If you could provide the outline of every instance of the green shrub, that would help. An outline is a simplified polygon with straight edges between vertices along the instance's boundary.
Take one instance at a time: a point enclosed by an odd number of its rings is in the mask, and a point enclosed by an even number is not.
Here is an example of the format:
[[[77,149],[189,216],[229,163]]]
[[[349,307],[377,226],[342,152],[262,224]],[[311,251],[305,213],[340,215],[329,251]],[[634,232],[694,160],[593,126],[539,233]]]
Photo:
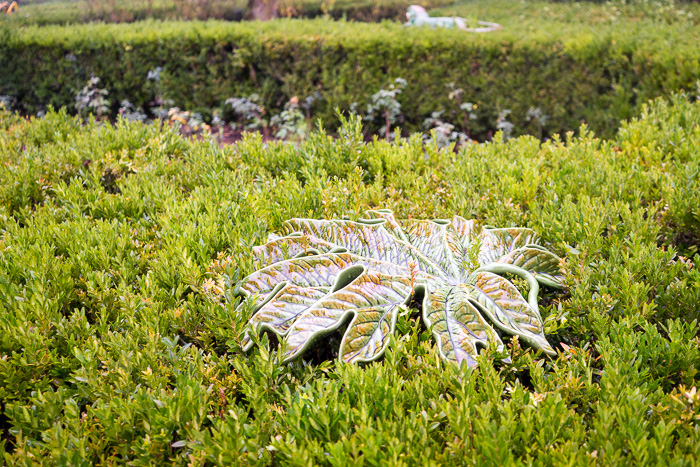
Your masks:
[[[0,95],[12,97],[16,109],[33,115],[49,106],[74,108],[75,97],[93,75],[101,79],[100,85],[108,91],[113,116],[125,99],[136,107],[153,108],[157,97],[173,100],[173,105],[211,118],[213,108],[224,111],[226,99],[259,93],[263,107],[273,114],[295,95],[301,99],[321,93],[310,112],[333,131],[339,124],[335,109],[366,109],[375,93],[401,77],[408,82],[399,99],[402,113],[399,125],[407,132],[418,130],[434,112],[443,111],[441,119],[464,131],[467,124],[471,136],[484,141],[495,130],[498,117],[510,109],[509,120],[514,125],[514,134],[533,133],[547,136],[577,129],[583,120],[598,134],[611,137],[620,120],[634,116],[646,100],[680,89],[693,89],[699,77],[700,29],[689,23],[665,24],[642,21],[603,24],[545,21],[540,29],[532,29],[530,20],[519,27],[513,17],[502,32],[470,36],[458,31],[419,30],[388,23],[376,25],[316,20],[281,20],[265,24],[209,22],[169,23],[144,22],[125,25],[87,25],[64,27],[0,29],[0,62],[5,73],[0,83]],[[464,102],[475,104],[475,120],[466,119],[459,105]],[[164,68],[157,86],[146,79],[151,69]],[[544,127],[530,117],[536,108],[547,118]],[[463,90],[460,100],[449,96],[456,88]],[[369,129],[375,133],[383,123],[378,118]]]
[[[700,300],[697,246],[700,220],[694,210],[700,205],[697,171],[700,161],[700,105],[681,95],[645,106],[639,118],[623,125],[614,140],[600,140],[584,127],[578,137],[544,143],[529,137],[468,146],[457,153],[424,145],[421,138],[365,143],[357,120],[347,122],[337,139],[316,132],[299,145],[267,143],[252,135],[237,145],[219,148],[213,142],[184,139],[172,128],[121,121],[114,126],[92,121],[84,124],[62,111],[31,119],[0,113],[0,454],[6,464],[259,465],[423,465],[618,464],[689,465],[700,455],[700,333],[697,304]],[[566,258],[566,292],[544,294],[545,330],[560,356],[550,360],[510,340],[512,364],[497,364],[487,352],[473,371],[442,364],[428,332],[404,315],[384,360],[361,367],[328,362],[338,344],[322,346],[306,361],[281,366],[276,346],[265,337],[249,355],[240,350],[247,315],[233,313],[237,301],[227,294],[224,307],[210,300],[204,290],[214,260],[234,282],[254,270],[248,251],[290,217],[356,217],[373,206],[392,208],[400,217],[446,217],[456,213],[498,226],[528,226],[541,233],[549,248]]]
[[[122,0],[118,2],[103,0],[56,0],[48,2],[31,2],[21,1],[20,13],[6,18],[0,17],[0,21],[4,20],[14,25],[22,25],[75,24],[87,22],[133,22],[147,19],[166,20],[199,20],[216,19],[234,21],[249,19],[250,13],[247,0],[200,0],[196,1],[162,0]],[[279,0],[278,5],[278,14],[282,17],[307,17],[327,16],[337,19],[344,18],[355,21],[376,22],[387,19],[404,21],[407,7],[412,4],[417,3],[427,8],[450,5],[454,0],[423,0],[419,1],[401,0],[335,0],[331,1],[311,0]]]

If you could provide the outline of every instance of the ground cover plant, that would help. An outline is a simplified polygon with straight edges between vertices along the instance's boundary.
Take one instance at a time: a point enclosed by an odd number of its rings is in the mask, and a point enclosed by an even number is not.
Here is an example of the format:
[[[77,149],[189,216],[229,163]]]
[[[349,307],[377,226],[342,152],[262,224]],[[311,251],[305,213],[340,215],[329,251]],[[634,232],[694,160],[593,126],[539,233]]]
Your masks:
[[[600,140],[587,130],[543,143],[532,136],[468,145],[455,152],[424,141],[420,136],[365,142],[357,119],[346,120],[336,139],[317,132],[298,144],[263,142],[258,134],[230,147],[181,137],[176,128],[119,120],[115,126],[51,111],[41,119],[0,113],[0,456],[7,465],[47,464],[212,465],[406,465],[620,464],[691,465],[700,455],[700,401],[697,390],[700,369],[698,239],[700,228],[700,106],[692,96],[679,95],[644,106],[639,118],[623,125],[612,140]],[[565,259],[561,291],[544,289],[539,301],[546,337],[557,355],[548,357],[514,339],[503,340],[512,362],[493,349],[481,353],[474,368],[443,363],[429,330],[412,318],[413,306],[400,313],[383,359],[362,366],[336,363],[340,334],[331,336],[299,360],[286,364],[274,335],[249,336],[258,345],[244,352],[248,313],[238,312],[234,285],[257,269],[251,250],[293,217],[358,220],[368,210],[384,207],[404,219],[452,218],[455,214],[500,227],[526,226],[540,233],[546,247]],[[527,284],[513,277],[514,285],[526,293]]]
[[[340,126],[335,109],[354,110],[366,117],[367,134],[382,132],[389,137],[398,125],[408,134],[432,126],[452,140],[465,140],[464,135],[480,141],[489,140],[498,129],[517,135],[532,134],[545,138],[577,129],[583,121],[599,135],[612,138],[620,120],[636,116],[647,99],[676,90],[694,91],[698,78],[700,31],[691,5],[683,5],[687,15],[644,15],[609,5],[565,4],[500,0],[495,2],[477,1],[433,11],[437,15],[471,16],[503,24],[503,31],[473,36],[457,31],[434,31],[403,27],[399,22],[367,24],[328,20],[281,20],[264,24],[217,22],[141,22],[117,25],[98,24],[62,27],[0,27],[0,63],[4,71],[0,86],[0,96],[25,115],[45,112],[49,104],[78,112],[75,97],[93,77],[100,78],[100,88],[109,92],[109,117],[115,118],[125,100],[152,118],[165,100],[174,107],[200,116],[208,125],[218,117],[231,120],[237,118],[228,102],[256,95],[265,120],[282,112],[289,101],[314,99],[305,110],[311,120],[320,118],[331,132]],[[392,88],[401,90],[390,107],[378,105]],[[160,69],[158,84],[147,78]]]

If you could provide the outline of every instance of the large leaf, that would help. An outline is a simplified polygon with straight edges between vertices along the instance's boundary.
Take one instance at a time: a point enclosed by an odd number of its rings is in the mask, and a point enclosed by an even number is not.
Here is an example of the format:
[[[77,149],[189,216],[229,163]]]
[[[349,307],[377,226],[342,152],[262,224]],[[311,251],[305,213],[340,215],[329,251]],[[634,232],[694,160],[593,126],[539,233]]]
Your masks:
[[[261,265],[266,266],[296,257],[326,253],[337,247],[330,243],[312,236],[297,234],[292,234],[285,237],[278,237],[269,241],[265,245],[259,246],[253,248],[253,254],[257,262]]]
[[[394,216],[393,212],[388,209],[379,209],[377,210],[370,210],[365,213],[368,219],[383,219],[386,221],[385,226],[395,237],[406,242],[407,240],[403,231],[400,223]]]
[[[454,216],[450,224],[456,235],[460,240],[464,249],[468,249],[479,234],[476,221],[464,219],[460,216]]]
[[[514,250],[528,245],[537,244],[538,238],[537,234],[533,230],[526,228],[508,228],[498,229],[486,226],[481,233],[479,259],[481,265],[486,265],[496,261]]]
[[[367,362],[375,360],[382,355],[393,331],[399,306],[407,302],[412,292],[410,279],[404,276],[392,276],[366,270],[357,266],[343,272],[334,287],[334,291],[308,309],[297,319],[289,330],[285,358],[291,361],[299,356],[320,337],[337,329],[352,316],[351,321],[341,343],[339,357],[343,362]]]
[[[329,293],[330,287],[300,287],[290,284],[285,284],[277,293],[264,303],[252,317],[249,322],[255,333],[270,331],[280,336],[285,336],[296,320],[300,316],[313,305]],[[254,344],[247,333],[243,340],[243,347],[246,351]]]
[[[504,346],[489,321],[502,331],[519,336],[525,342],[550,354],[555,353],[545,339],[537,299],[540,284],[561,288],[560,258],[536,243],[538,239],[534,231],[524,228],[496,229],[456,216],[451,220],[396,220],[390,210],[373,210],[366,213],[367,218],[358,221],[295,219],[285,222],[285,237],[271,236],[268,244],[253,249],[258,262],[269,265],[248,276],[237,285],[236,293],[246,296],[254,311],[250,321],[252,332],[271,331],[283,338],[287,361],[296,358],[323,336],[349,322],[349,326],[342,340],[340,358],[347,362],[373,361],[382,355],[394,326],[397,310],[415,291],[422,294],[423,319],[433,332],[441,356],[449,361],[475,365],[479,347],[494,343],[500,347]],[[530,288],[527,301],[512,283],[498,274],[514,274],[526,279]],[[244,348],[253,344],[246,334]]]
[[[391,263],[358,256],[348,253],[332,253],[330,254],[302,257],[276,263],[252,274],[242,280],[237,289],[238,294],[257,296],[257,306],[268,298],[269,293],[277,290],[283,284],[292,284],[302,287],[332,287],[341,271],[353,265],[361,265],[387,274],[402,275],[410,275],[409,270],[402,266]]]
[[[459,216],[454,216],[451,222],[451,227],[459,241],[460,245],[460,252],[459,273],[458,282],[463,284],[471,273],[473,268],[479,265],[478,261],[480,241],[480,233],[482,230],[474,220],[467,220]]]
[[[509,264],[519,267],[533,274],[541,284],[561,289],[563,277],[560,270],[560,265],[561,259],[552,253],[537,245],[532,245],[525,247],[516,249],[497,260],[496,263]]]
[[[459,238],[456,235],[448,221],[429,221],[413,221],[404,224],[404,229],[405,235],[408,241],[425,255],[440,266],[442,270],[446,272],[446,278],[449,280],[459,277],[464,250]],[[456,280],[451,281],[456,286]]]
[[[324,220],[294,219],[285,222],[285,230],[289,232],[298,232],[319,238],[344,248],[351,253],[364,257],[372,258],[410,268],[414,267],[428,274],[443,277],[449,277],[450,273],[434,262],[412,245],[398,238],[389,232],[384,226],[386,222],[384,219],[361,221],[334,220],[330,221]]]
[[[476,366],[477,344],[486,347],[489,342],[495,342],[500,349],[504,346],[497,334],[481,315],[478,310],[469,300],[469,291],[463,286],[440,286],[432,288],[428,286],[423,303],[423,317],[426,324],[431,329],[436,341],[438,349],[442,357],[449,361],[459,364],[464,361],[469,366]]]
[[[489,318],[499,329],[513,335],[517,335],[533,347],[538,348],[549,354],[555,354],[543,335],[543,322],[538,310],[525,300],[516,287],[506,279],[490,272],[477,272],[470,279],[467,286],[470,290],[469,297]]]

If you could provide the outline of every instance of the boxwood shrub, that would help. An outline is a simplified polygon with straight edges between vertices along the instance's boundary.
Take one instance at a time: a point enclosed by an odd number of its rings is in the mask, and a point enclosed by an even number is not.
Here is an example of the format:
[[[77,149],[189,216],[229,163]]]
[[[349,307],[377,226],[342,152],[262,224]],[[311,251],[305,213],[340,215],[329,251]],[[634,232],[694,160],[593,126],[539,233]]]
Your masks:
[[[612,140],[601,140],[584,126],[578,135],[543,143],[531,137],[469,145],[457,152],[425,146],[419,137],[364,143],[358,120],[346,120],[339,139],[317,132],[300,144],[266,143],[253,134],[237,145],[220,147],[211,140],[186,140],[173,128],[125,122],[85,124],[61,110],[36,119],[0,112],[0,458],[8,465],[475,465],[612,465],[616,464],[691,465],[700,457],[700,354],[698,245],[700,228],[700,105],[683,94],[642,107],[641,117],[624,124]],[[247,315],[233,313],[237,300],[229,296],[224,306],[209,299],[205,287],[215,260],[233,282],[253,270],[250,249],[292,216],[355,218],[370,207],[391,207],[400,217],[442,218],[457,214],[497,226],[529,226],[541,233],[549,248],[566,258],[566,291],[542,296],[546,332],[559,355],[548,359],[513,340],[507,342],[513,363],[501,364],[485,352],[475,370],[442,364],[428,331],[405,315],[397,323],[399,332],[383,360],[365,366],[339,365],[331,360],[339,342],[330,338],[305,360],[282,366],[275,343],[266,337],[247,355],[240,346]]]
[[[335,109],[365,111],[372,95],[400,77],[408,82],[401,96],[400,124],[406,133],[417,130],[433,112],[443,111],[443,119],[463,127],[465,118],[459,107],[460,101],[476,104],[476,119],[468,123],[472,136],[482,141],[494,134],[498,115],[507,109],[516,134],[540,134],[537,121],[528,117],[530,109],[538,109],[548,117],[542,131],[544,137],[577,129],[583,121],[600,136],[611,137],[621,120],[637,115],[643,102],[674,90],[693,90],[700,75],[700,28],[691,23],[667,24],[633,20],[607,24],[545,21],[540,28],[519,27],[514,17],[501,32],[477,35],[454,31],[405,28],[395,23],[367,24],[314,20],[281,20],[270,23],[180,22],[145,22],[116,25],[102,24],[16,28],[0,28],[0,62],[3,72],[0,95],[11,97],[17,110],[33,115],[49,106],[74,108],[76,95],[93,75],[101,78],[101,85],[108,90],[114,115],[123,99],[143,108],[153,106],[157,96],[172,101],[173,105],[211,117],[213,109],[226,110],[225,99],[259,94],[268,114],[277,112],[294,95],[300,99],[320,93],[310,112],[333,131],[339,124]],[[146,79],[151,69],[164,68],[158,86]],[[449,98],[452,88],[464,90],[461,100]]]
[[[250,13],[247,0],[207,0],[195,2],[184,2],[173,0],[122,0],[118,2],[110,2],[83,0],[56,0],[35,2],[21,1],[21,11],[19,15],[0,16],[0,22],[7,21],[14,25],[22,25],[75,24],[89,22],[133,22],[147,19],[166,20],[218,19],[232,21],[249,19]],[[319,0],[280,0],[278,4],[278,14],[282,17],[302,17],[309,18],[326,15],[336,19],[344,18],[355,21],[376,22],[387,19],[405,21],[406,8],[412,4],[419,4],[426,8],[451,5],[454,0],[363,0],[344,0],[328,2]]]

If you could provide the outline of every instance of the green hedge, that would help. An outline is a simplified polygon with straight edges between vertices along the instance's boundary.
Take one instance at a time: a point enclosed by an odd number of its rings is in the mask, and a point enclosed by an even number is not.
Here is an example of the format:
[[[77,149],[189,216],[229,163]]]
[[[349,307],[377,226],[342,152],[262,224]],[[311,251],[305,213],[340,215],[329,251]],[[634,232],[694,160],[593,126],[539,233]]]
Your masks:
[[[46,3],[30,4],[20,2],[21,11],[17,14],[8,16],[0,15],[0,22],[5,21],[13,25],[79,24],[89,22],[131,22],[149,19],[162,20],[198,20],[217,19],[235,21],[251,18],[247,5],[247,0],[199,0],[195,2],[185,2],[178,0],[121,0],[117,2],[109,2],[105,0],[58,0]],[[428,8],[453,4],[453,0],[342,0],[338,1],[306,0],[279,0],[278,5],[278,14],[282,17],[303,17],[307,18],[327,15],[336,19],[345,18],[352,21],[377,22],[387,19],[405,21],[406,8],[412,4],[418,4]]]
[[[417,137],[397,143],[364,143],[358,125],[350,123],[338,139],[315,133],[298,146],[263,142],[258,135],[224,149],[211,142],[185,139],[172,129],[120,121],[116,127],[51,113],[39,120],[0,113],[0,457],[5,465],[401,465],[693,465],[700,456],[700,331],[700,255],[695,254],[700,240],[700,105],[680,96],[645,107],[641,118],[623,126],[612,141],[602,141],[585,132],[567,141],[542,142],[532,137],[468,146],[458,153],[424,146]],[[538,230],[551,249],[566,258],[566,291],[542,296],[546,333],[560,355],[552,360],[508,340],[513,362],[504,365],[485,352],[475,370],[441,365],[429,332],[402,316],[397,325],[399,333],[382,361],[360,367],[329,362],[339,342],[324,341],[306,363],[279,364],[275,347],[266,341],[246,355],[240,348],[246,317],[210,300],[204,289],[211,263],[221,255],[234,258],[229,272],[232,282],[254,270],[249,251],[290,217],[356,217],[369,207],[391,207],[400,217],[431,218],[458,214],[498,226],[527,226]]]
[[[409,82],[400,99],[405,120],[401,125],[405,130],[415,131],[432,112],[444,109],[446,118],[458,124],[463,120],[446,84],[451,82],[465,90],[465,100],[476,103],[478,119],[471,123],[472,134],[483,139],[494,129],[498,112],[509,108],[517,132],[537,132],[536,125],[525,118],[530,107],[540,108],[549,118],[544,130],[546,135],[576,129],[584,121],[598,134],[610,136],[621,120],[635,115],[646,99],[681,89],[692,89],[700,76],[700,28],[690,24],[669,25],[631,21],[616,25],[572,24],[545,22],[537,29],[512,24],[496,34],[470,35],[455,31],[416,30],[389,23],[376,25],[314,20],[281,20],[266,24],[209,22],[169,23],[149,22],[120,25],[87,25],[64,27],[33,27],[0,31],[0,61],[3,71],[0,94],[13,97],[18,110],[32,114],[48,106],[73,108],[75,95],[93,74],[101,78],[115,110],[123,99],[144,107],[153,101],[157,91],[146,80],[147,72],[161,65],[164,69],[159,90],[179,107],[210,115],[213,108],[221,108],[225,99],[259,93],[272,114],[293,96],[304,97],[320,91],[323,98],[312,111],[333,129],[338,124],[334,109],[348,110],[353,102],[364,111],[371,95],[400,76]]]

